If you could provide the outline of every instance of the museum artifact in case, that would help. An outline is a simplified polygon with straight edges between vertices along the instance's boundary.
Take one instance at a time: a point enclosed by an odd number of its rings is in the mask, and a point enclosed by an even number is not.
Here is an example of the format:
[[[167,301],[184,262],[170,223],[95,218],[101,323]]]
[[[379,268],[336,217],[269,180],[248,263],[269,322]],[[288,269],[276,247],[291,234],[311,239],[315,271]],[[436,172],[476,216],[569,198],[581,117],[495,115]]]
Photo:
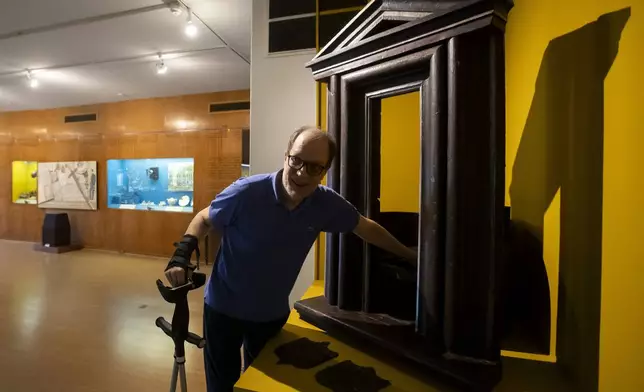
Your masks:
[[[193,213],[194,158],[163,158],[161,159],[141,159],[107,160],[107,202],[109,208],[137,210],[181,212]]]
[[[38,162],[32,161],[12,161],[12,202],[18,204],[37,204],[37,200],[38,184],[37,180]]]
[[[502,374],[499,333],[498,286],[503,258],[505,162],[504,27],[512,2],[501,0],[431,1],[371,0],[307,65],[316,81],[327,83],[327,131],[337,139],[339,154],[328,172],[327,183],[366,216],[387,228],[407,246],[418,250],[416,263],[410,263],[365,242],[352,232],[326,235],[325,295],[297,301],[294,306],[302,319],[331,334],[351,341],[352,345],[370,347],[458,386],[458,390],[493,391]],[[380,154],[382,100],[416,91],[420,98],[420,140],[419,213],[381,210],[382,159]]]

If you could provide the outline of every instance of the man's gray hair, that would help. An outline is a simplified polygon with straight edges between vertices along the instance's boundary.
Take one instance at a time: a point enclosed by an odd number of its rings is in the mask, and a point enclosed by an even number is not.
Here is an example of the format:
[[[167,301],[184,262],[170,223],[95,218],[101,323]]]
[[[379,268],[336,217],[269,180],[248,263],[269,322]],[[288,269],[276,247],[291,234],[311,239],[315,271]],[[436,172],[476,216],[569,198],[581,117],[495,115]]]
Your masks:
[[[296,139],[304,132],[309,131],[314,133],[319,136],[327,139],[329,151],[329,158],[325,167],[328,169],[332,164],[337,152],[337,145],[335,140],[331,134],[322,130],[319,127],[306,125],[296,129],[290,137],[287,148],[287,154],[290,153]]]

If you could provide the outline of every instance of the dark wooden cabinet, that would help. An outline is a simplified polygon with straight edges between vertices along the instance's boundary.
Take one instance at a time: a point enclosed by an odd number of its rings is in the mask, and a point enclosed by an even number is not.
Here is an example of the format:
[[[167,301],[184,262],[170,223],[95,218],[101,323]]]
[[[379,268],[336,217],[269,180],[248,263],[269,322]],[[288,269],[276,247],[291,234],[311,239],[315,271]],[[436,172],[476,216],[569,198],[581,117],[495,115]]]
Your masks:
[[[406,225],[416,235],[419,254],[412,290],[415,294],[415,315],[405,322],[397,317],[369,317],[383,300],[380,291],[405,286],[405,282],[385,284],[382,259],[372,247],[353,234],[327,234],[325,296],[301,301],[295,305],[302,318],[332,333],[348,332],[356,339],[378,344],[470,388],[490,390],[500,378],[500,353],[497,302],[497,287],[503,249],[505,171],[505,126],[504,27],[512,2],[488,0],[452,1],[394,1],[378,0],[370,3],[308,64],[316,81],[326,82],[328,87],[328,131],[336,137],[340,153],[328,174],[328,184],[353,203],[366,216],[378,221],[391,219],[380,212],[380,105],[383,98],[414,91],[420,91],[421,170],[419,215]],[[389,294],[396,300],[410,297],[401,289],[393,289]]]

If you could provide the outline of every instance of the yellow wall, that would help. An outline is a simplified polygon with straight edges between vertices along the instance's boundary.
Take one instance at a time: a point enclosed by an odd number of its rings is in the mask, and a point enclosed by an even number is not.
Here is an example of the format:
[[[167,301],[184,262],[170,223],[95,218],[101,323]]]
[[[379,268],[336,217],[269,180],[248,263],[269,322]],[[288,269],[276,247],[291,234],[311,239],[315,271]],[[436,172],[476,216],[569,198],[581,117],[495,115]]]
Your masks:
[[[384,99],[381,105],[381,176],[380,199],[380,210],[384,212],[394,211],[403,212],[419,212],[420,140],[420,113],[419,92],[414,92]]]
[[[32,178],[31,173],[37,170],[37,162],[14,161],[12,164],[12,201],[16,201],[21,193],[25,193],[37,190],[37,178]]]
[[[541,228],[544,244],[544,258],[552,292],[553,315],[557,314],[558,283],[563,270],[563,257],[583,277],[596,257],[600,262],[600,296],[596,303],[601,305],[599,341],[599,392],[644,392],[644,312],[640,309],[644,294],[644,248],[640,245],[644,226],[644,135],[641,128],[644,123],[644,77],[639,67],[644,66],[644,0],[515,0],[515,6],[510,15],[506,35],[507,99],[507,202],[513,206],[513,219],[519,219]],[[581,320],[594,310],[592,299],[581,299],[579,305],[568,310],[567,317]],[[569,291],[583,292],[592,279],[591,274],[587,278],[567,281]],[[602,15],[619,10],[631,6],[629,19],[627,11],[597,20]],[[584,226],[584,222],[600,222],[596,234]],[[564,344],[562,336],[553,335],[552,348]],[[602,84],[592,79],[609,68]],[[587,191],[594,189],[602,197],[596,198]],[[589,171],[599,162],[598,175]],[[603,109],[595,99],[603,94]],[[596,256],[583,247],[595,250]]]

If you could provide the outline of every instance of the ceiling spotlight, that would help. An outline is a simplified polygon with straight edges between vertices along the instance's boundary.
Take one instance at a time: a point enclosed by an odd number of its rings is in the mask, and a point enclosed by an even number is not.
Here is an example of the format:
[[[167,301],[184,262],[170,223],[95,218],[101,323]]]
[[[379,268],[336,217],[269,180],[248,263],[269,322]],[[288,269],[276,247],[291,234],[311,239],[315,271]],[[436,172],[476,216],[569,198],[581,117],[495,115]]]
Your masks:
[[[197,27],[192,21],[192,13],[190,9],[188,7],[187,14],[187,20],[185,28],[185,33],[188,37],[192,38],[196,36],[198,31],[197,32]]]
[[[167,67],[162,60],[161,62],[157,64],[157,74],[163,74],[167,73]]]
[[[176,1],[172,2],[168,5],[171,12],[174,16],[178,16],[181,15],[183,10],[182,7],[181,3],[178,2],[180,1]]]
[[[159,55],[159,61],[156,66],[157,72],[157,74],[163,74],[167,73],[168,68],[167,68],[161,55]]]
[[[39,81],[35,78],[32,76],[31,71],[27,70],[27,77],[29,85],[32,88],[37,88],[39,85]]]

